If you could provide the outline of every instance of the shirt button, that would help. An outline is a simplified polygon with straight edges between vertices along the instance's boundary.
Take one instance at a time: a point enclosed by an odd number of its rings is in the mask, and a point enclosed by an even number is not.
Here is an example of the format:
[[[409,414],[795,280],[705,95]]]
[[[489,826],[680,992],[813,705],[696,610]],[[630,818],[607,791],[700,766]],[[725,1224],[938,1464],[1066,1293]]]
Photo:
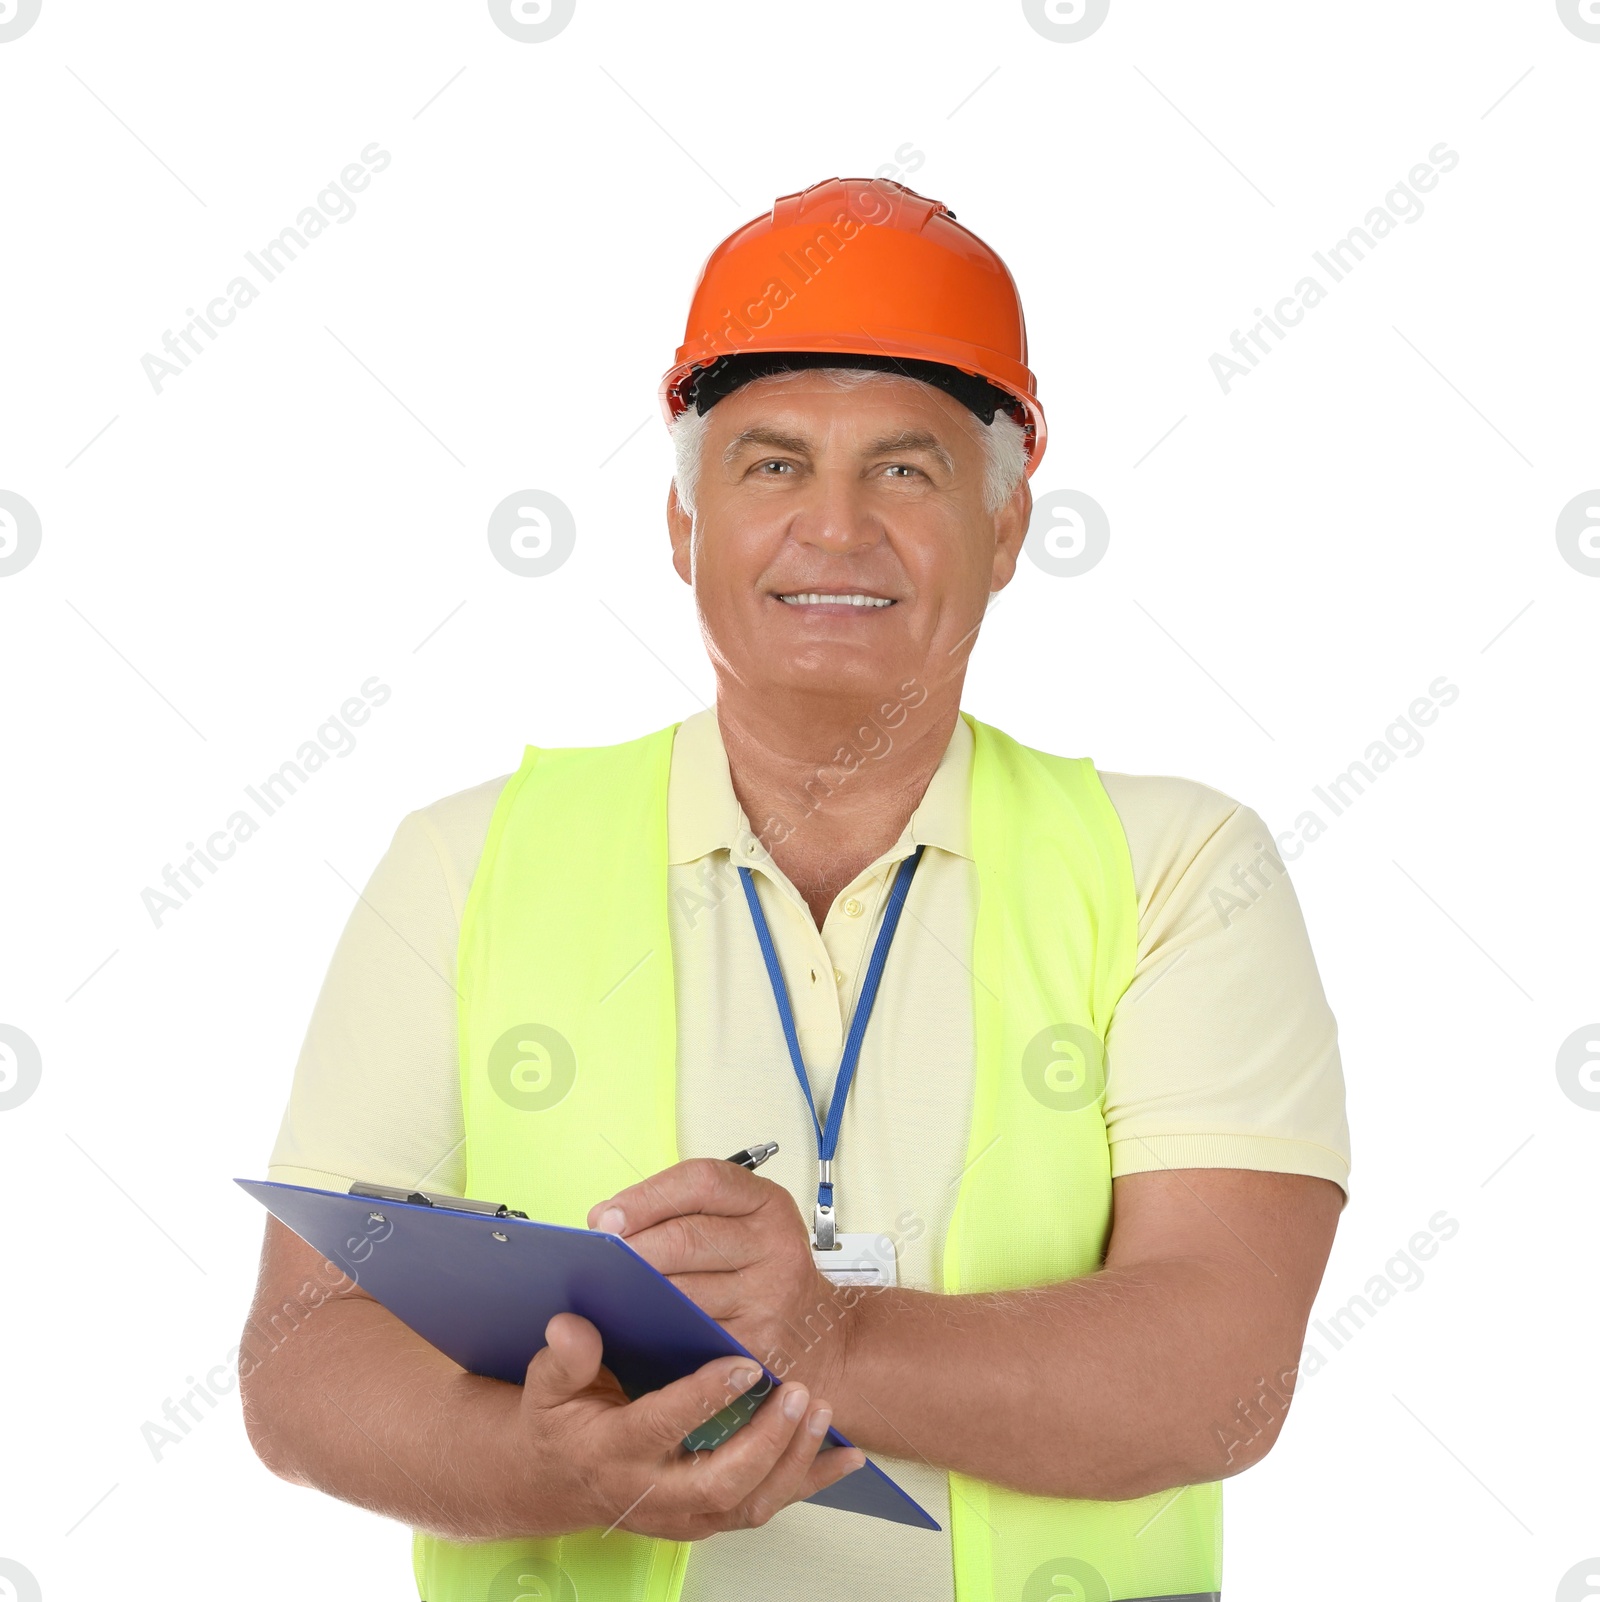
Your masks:
[[[843,910],[848,917],[854,918],[860,916],[864,909],[862,901],[855,897],[850,897],[843,904]]]
[[[843,983],[845,978],[843,972],[836,967],[833,972],[836,983]]]

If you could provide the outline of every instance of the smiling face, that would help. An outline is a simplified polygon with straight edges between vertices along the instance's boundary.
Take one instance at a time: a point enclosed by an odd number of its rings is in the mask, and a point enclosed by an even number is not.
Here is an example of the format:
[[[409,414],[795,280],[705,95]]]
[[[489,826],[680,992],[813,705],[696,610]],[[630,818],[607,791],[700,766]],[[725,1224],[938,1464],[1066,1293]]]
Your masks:
[[[1032,505],[1025,479],[997,510],[986,506],[984,424],[944,392],[914,380],[881,375],[846,388],[811,371],[782,379],[751,381],[709,411],[691,517],[672,493],[668,510],[675,568],[695,592],[703,633],[719,678],[758,693],[802,693],[854,703],[897,691],[908,680],[958,691],[990,595],[1012,578]]]

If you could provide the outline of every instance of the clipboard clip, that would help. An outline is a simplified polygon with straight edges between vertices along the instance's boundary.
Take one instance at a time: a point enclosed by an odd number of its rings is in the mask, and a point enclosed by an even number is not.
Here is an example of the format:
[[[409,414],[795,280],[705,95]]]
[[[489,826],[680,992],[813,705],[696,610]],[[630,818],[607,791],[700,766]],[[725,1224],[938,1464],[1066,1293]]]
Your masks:
[[[526,1212],[511,1209],[505,1204],[498,1204],[398,1187],[359,1182],[351,1185],[348,1194],[366,1199],[407,1203],[486,1217],[528,1219]]]

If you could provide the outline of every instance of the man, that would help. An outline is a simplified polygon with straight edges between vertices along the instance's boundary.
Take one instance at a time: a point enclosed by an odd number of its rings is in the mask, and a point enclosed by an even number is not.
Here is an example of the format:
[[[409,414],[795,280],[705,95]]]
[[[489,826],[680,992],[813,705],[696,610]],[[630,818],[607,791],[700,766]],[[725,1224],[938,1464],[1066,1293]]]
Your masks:
[[[663,394],[678,458],[667,515],[675,569],[692,586],[717,683],[716,707],[622,746],[529,752],[519,771],[407,817],[341,939],[309,1030],[270,1177],[340,1190],[361,1179],[502,1201],[545,1220],[618,1232],[781,1376],[780,1389],[715,1451],[685,1452],[680,1439],[753,1383],[731,1360],[630,1403],[609,1376],[593,1325],[558,1315],[521,1389],[465,1374],[353,1287],[329,1294],[331,1264],[272,1221],[241,1369],[251,1440],[278,1474],[411,1523],[423,1598],[884,1599],[1196,1598],[1220,1594],[1220,1480],[1259,1460],[1276,1438],[1348,1179],[1348,1145],[1336,1036],[1292,890],[1258,816],[1202,784],[1114,774],[1023,746],[959,708],[965,670],[991,598],[1014,577],[1045,434],[1014,284],[1000,259],[937,203],[883,181],[834,180],[782,200],[712,253]],[[804,1504],[862,1458],[819,1446],[831,1420],[932,1512],[939,1533]],[[834,1266],[870,1247],[888,1282],[865,1289]],[[771,1139],[780,1151],[758,1174],[722,1158]]]

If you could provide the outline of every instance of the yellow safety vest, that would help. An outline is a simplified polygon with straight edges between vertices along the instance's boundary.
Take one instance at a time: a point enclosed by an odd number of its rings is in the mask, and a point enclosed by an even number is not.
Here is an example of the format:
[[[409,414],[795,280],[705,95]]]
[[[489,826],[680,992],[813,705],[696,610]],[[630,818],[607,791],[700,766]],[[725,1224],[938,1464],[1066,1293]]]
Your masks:
[[[463,915],[458,954],[459,1038],[468,1196],[501,1200],[539,1220],[582,1228],[592,1203],[676,1162],[676,1022],[667,874],[667,791],[674,725],[607,748],[528,749],[499,798]],[[1125,835],[1091,761],[1036,752],[964,712],[974,736],[969,817],[979,886],[972,953],[975,1066],[968,1160],[941,1258],[942,1290],[953,1293],[1032,1286],[1087,1275],[1101,1266],[1112,1214],[1101,1042],[1135,965],[1136,895]],[[1220,1589],[1221,1485],[1213,1483],[1120,1503],[1033,1497],[952,1471],[950,1478],[955,1593],[960,1602],[1081,1602],[1214,1597]],[[437,1602],[677,1602],[691,1546],[616,1529],[544,1539],[460,1545],[417,1532],[413,1550],[420,1597]],[[975,1160],[997,1141],[1004,1160]]]

